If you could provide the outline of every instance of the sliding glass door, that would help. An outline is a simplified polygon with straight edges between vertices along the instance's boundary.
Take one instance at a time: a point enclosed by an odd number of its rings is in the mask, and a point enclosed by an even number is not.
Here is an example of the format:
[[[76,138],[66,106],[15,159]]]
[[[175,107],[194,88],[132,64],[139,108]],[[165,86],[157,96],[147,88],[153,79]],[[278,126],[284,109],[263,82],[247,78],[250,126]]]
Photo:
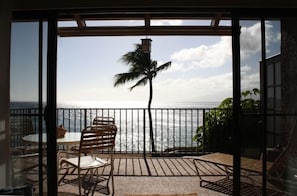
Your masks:
[[[34,193],[41,195],[45,192],[56,194],[57,190],[56,182],[51,179],[57,179],[56,156],[55,144],[51,138],[53,136],[56,141],[55,134],[55,115],[56,107],[55,103],[56,59],[56,49],[53,43],[49,44],[49,41],[56,41],[55,18],[50,18],[46,20],[23,22],[12,22],[11,45],[11,79],[10,83],[11,113],[10,121],[11,149],[12,157],[11,166],[12,186],[34,190]]]
[[[240,142],[240,174],[240,194],[251,193],[261,195],[283,194],[288,193],[292,194],[297,192],[296,184],[297,166],[296,151],[297,147],[296,104],[296,68],[295,64],[296,60],[297,42],[297,32],[294,26],[297,22],[296,18],[276,18],[270,19],[262,18],[250,20],[240,20],[240,73],[240,87],[237,93],[240,94],[239,132],[237,135]]]
[[[11,118],[10,116],[11,138],[12,166],[12,185],[17,186],[30,185],[43,192],[43,181],[46,180],[46,153],[44,148],[42,135],[46,134],[43,119],[44,98],[45,90],[44,86],[46,78],[44,73],[46,48],[46,23],[37,21],[35,22],[12,22],[11,49],[11,83],[10,87],[11,91]]]

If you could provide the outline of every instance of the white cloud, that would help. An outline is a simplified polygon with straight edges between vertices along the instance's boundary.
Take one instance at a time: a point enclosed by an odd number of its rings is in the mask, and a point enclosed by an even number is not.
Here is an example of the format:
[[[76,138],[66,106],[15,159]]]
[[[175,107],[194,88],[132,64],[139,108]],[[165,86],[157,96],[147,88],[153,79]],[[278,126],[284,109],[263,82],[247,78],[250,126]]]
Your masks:
[[[219,42],[216,43],[212,45],[202,45],[198,47],[194,48],[188,48],[175,52],[171,55],[172,65],[171,71],[188,71],[188,70],[200,68],[219,67],[224,66],[227,61],[231,59],[232,54],[231,45],[231,38],[229,37],[222,37]]]
[[[241,73],[243,74],[248,72],[252,69],[251,68],[249,65],[245,65],[241,67]]]
[[[260,78],[259,73],[254,73],[250,74],[243,74],[241,77],[241,85],[242,91],[245,90],[250,90],[254,88],[256,88],[260,89]]]
[[[260,23],[257,23],[252,26],[248,27],[242,27],[241,30],[240,40],[241,52],[241,56],[242,58],[246,58],[252,54],[254,54],[260,51],[261,51],[261,27]]]
[[[177,78],[172,78],[154,83],[154,99],[162,101],[221,101],[227,97],[232,97],[233,86],[232,77],[232,73],[226,73],[204,78],[206,77],[183,78],[175,79]],[[249,73],[250,66],[243,66],[241,77],[241,85],[242,89],[248,89],[259,88],[260,82],[259,73]]]
[[[159,102],[194,101],[221,101],[227,97],[232,97],[232,73],[226,73],[207,77],[179,78],[169,78],[162,80],[154,80],[153,85],[153,103]],[[142,101],[143,103],[142,107],[146,107],[147,102],[149,95],[148,85],[134,88],[131,92],[129,89],[130,85],[126,84],[127,85],[120,86],[116,88],[107,86],[103,87],[83,88],[79,91],[72,89],[68,89],[67,91],[63,91],[63,100],[76,101],[131,101],[133,102],[138,101]],[[259,88],[259,73],[249,74],[249,66],[244,66],[242,70],[241,79],[241,83],[242,89],[246,89]],[[60,95],[57,100],[61,100]]]
[[[247,27],[242,27],[241,30],[240,40],[241,54],[241,58],[245,59],[249,57],[250,55],[255,54],[261,52],[261,23],[259,22],[251,26]],[[272,42],[280,41],[280,33],[278,32],[273,32],[273,27],[271,23],[266,21],[265,25],[266,37],[266,44],[267,48]]]
[[[151,25],[154,26],[168,25],[173,26],[177,26],[182,24],[183,23],[182,20],[151,20]]]
[[[223,99],[232,95],[232,76],[231,72],[226,74],[218,75],[206,78],[194,77],[196,78],[175,79],[173,78],[165,80],[159,82],[154,84],[154,96],[156,100],[167,101],[220,101]]]

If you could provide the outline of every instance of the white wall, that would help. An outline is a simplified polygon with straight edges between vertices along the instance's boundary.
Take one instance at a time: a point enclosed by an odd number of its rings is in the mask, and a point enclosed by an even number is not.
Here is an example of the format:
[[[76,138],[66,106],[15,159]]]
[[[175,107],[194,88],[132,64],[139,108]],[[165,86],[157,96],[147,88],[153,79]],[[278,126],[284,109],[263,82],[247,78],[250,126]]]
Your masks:
[[[10,0],[0,0],[0,52],[0,111],[0,175],[0,188],[6,187],[10,185],[10,156],[9,123],[9,116],[10,112],[9,111],[10,95],[9,91],[10,77],[10,35],[11,17]]]

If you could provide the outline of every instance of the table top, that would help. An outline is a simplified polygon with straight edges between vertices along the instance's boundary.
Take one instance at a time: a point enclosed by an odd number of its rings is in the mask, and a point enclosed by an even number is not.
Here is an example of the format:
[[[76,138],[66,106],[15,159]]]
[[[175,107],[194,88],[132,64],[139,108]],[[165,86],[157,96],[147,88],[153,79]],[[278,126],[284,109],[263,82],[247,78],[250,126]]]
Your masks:
[[[212,154],[203,155],[196,158],[194,159],[201,160],[211,162],[217,164],[219,164],[232,167],[233,165],[233,155],[222,153],[210,153]],[[262,160],[249,158],[243,157],[241,157],[241,169],[243,169],[261,173],[262,171]],[[268,169],[272,166],[272,162],[266,162],[267,164],[267,169]]]
[[[79,144],[81,137],[81,132],[66,132],[64,138],[58,138],[57,140],[57,144],[62,145],[66,145]],[[39,134],[29,134],[31,135],[27,135],[22,138],[24,142],[33,143],[39,143]],[[46,133],[43,133],[42,136],[42,142],[45,143],[46,143]]]

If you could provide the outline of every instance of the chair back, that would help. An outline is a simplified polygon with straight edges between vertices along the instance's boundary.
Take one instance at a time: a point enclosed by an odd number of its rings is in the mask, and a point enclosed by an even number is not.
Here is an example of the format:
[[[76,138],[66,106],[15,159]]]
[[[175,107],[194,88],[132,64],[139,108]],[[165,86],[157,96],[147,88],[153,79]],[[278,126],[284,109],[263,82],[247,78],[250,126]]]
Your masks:
[[[22,116],[14,116],[10,118],[11,139],[11,146],[14,147],[19,147],[24,146],[24,144],[21,138],[27,135],[35,133],[34,129],[33,128],[33,123],[31,118]]]
[[[117,127],[114,125],[94,125],[86,127],[83,131],[82,131],[80,144],[79,153],[91,153],[95,151],[105,150],[112,151],[113,151],[115,144],[115,140],[117,131]]]
[[[98,116],[94,118],[93,121],[93,125],[104,125],[115,124],[115,121],[113,117],[109,117],[108,115],[108,117],[104,116]]]

